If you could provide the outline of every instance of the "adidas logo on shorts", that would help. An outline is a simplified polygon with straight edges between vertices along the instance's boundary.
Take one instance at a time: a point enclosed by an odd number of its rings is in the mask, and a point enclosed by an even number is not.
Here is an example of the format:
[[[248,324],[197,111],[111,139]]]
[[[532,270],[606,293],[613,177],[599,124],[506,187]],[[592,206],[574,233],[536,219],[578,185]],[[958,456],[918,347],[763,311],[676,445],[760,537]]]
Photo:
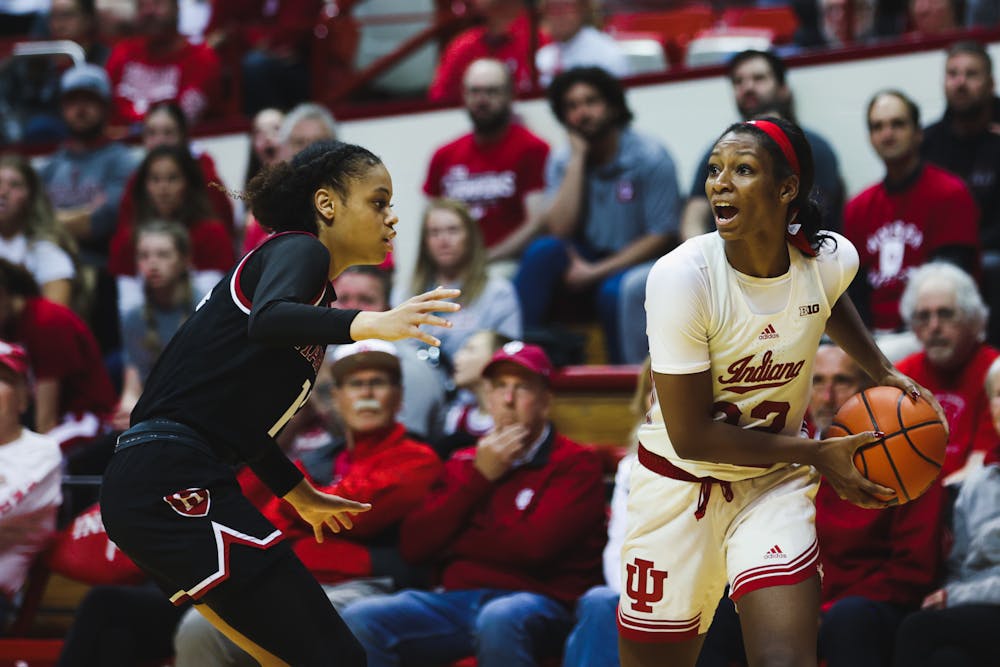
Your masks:
[[[758,338],[758,339],[763,340],[779,338],[779,335],[772,324],[768,324],[766,328],[762,332]]]
[[[774,545],[769,551],[764,554],[764,559],[787,559],[788,557],[781,549],[778,545]]]

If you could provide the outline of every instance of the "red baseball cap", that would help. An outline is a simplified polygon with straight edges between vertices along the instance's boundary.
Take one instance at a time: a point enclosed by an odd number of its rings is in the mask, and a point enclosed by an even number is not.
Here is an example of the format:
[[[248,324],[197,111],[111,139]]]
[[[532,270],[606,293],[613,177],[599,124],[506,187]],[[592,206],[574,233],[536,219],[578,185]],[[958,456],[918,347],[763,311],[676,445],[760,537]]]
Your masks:
[[[30,369],[30,364],[26,350],[20,345],[8,343],[4,341],[0,341],[0,363],[17,374],[27,379]]]
[[[542,348],[536,345],[524,343],[520,341],[513,341],[504,345],[501,349],[497,351],[484,369],[482,375],[487,378],[497,365],[504,362],[512,363],[540,376],[548,383],[553,371],[553,366],[549,358]]]

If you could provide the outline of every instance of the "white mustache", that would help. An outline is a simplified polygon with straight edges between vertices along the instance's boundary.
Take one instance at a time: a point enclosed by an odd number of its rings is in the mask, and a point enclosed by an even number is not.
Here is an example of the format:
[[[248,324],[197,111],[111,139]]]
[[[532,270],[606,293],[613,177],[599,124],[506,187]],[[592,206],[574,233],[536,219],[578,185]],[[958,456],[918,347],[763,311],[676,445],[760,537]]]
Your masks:
[[[369,410],[382,411],[382,405],[377,399],[359,399],[353,402],[352,407],[355,412]]]

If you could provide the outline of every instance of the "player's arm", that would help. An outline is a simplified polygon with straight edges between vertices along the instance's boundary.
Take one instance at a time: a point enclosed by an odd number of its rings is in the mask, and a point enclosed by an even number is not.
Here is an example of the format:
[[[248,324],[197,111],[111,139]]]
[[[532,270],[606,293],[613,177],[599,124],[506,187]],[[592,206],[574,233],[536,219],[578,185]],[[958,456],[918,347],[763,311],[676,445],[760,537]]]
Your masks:
[[[562,178],[549,206],[542,216],[542,223],[553,235],[564,238],[572,236],[578,227],[583,206],[583,199],[585,190],[587,143],[582,136],[574,132],[569,132],[570,156],[563,171]]]

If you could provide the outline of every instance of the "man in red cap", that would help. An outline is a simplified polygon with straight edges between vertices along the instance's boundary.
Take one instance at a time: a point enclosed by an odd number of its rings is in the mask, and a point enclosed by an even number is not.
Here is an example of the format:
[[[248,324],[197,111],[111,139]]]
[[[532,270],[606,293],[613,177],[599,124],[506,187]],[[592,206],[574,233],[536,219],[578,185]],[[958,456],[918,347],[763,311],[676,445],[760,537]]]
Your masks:
[[[30,368],[27,353],[23,347],[0,341],[0,629],[5,625],[7,612],[13,609],[13,597],[23,586],[30,566],[55,529],[56,515],[61,502],[61,453],[58,443],[50,437],[38,434],[22,427],[20,420],[30,403],[29,382]]]
[[[443,664],[475,654],[480,667],[507,667],[536,664],[539,658],[558,654],[573,622],[572,609],[578,597],[601,578],[601,551],[604,541],[604,494],[600,462],[593,452],[556,433],[548,418],[552,397],[549,381],[553,366],[540,347],[513,341],[497,352],[482,373],[488,382],[487,406],[496,427],[471,447],[454,452],[428,496],[402,521],[400,548],[407,561],[436,566],[441,587],[433,592],[409,589],[390,596],[358,601],[344,609],[343,618],[366,649],[369,667],[405,664]]]

